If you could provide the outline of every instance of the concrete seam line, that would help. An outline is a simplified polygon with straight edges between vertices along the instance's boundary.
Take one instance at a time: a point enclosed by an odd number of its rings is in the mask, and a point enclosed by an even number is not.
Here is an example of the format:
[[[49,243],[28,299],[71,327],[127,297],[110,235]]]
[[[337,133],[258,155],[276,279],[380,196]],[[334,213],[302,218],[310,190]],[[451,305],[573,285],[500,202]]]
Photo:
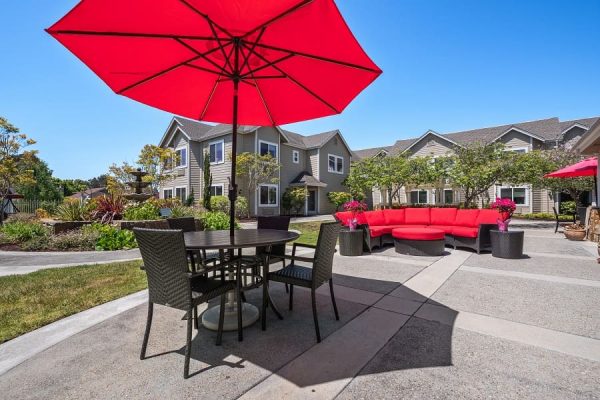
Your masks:
[[[0,376],[24,362],[63,341],[113,317],[140,305],[147,301],[147,290],[145,289],[91,308],[58,320],[35,330],[24,334],[0,345]],[[105,315],[89,320],[91,315],[105,312]],[[8,354],[9,360],[4,359]]]
[[[565,277],[554,275],[541,274],[527,273],[518,271],[502,270],[487,268],[467,266],[463,265],[458,269],[462,271],[476,273],[499,276],[510,277],[534,280],[554,283],[576,285],[594,287],[600,287],[600,281],[591,279]]]

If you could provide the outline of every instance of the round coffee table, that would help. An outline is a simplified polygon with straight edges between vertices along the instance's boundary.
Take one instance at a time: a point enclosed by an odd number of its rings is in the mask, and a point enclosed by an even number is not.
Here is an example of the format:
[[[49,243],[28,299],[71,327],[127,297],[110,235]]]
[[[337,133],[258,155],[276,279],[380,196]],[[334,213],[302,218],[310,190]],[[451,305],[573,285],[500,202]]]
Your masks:
[[[407,228],[396,228],[392,230],[392,235],[394,239],[395,251],[401,254],[421,256],[438,256],[443,254],[445,245],[445,231],[433,228]]]
[[[523,251],[524,231],[520,230],[498,231],[500,230],[490,230],[490,235],[492,251],[492,256],[497,258],[516,259],[523,257]]]

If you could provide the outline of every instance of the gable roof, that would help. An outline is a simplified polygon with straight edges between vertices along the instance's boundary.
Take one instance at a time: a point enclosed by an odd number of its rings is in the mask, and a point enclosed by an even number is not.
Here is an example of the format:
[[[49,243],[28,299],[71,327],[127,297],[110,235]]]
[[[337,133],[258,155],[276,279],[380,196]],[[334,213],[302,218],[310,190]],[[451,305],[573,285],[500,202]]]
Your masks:
[[[594,117],[592,118],[588,118],[572,120],[564,121],[560,122],[560,126],[561,134],[565,133],[574,127],[579,126],[588,131],[594,124],[594,123],[600,119],[599,117]]]
[[[384,147],[369,148],[367,149],[357,150],[353,151],[353,157],[360,159],[373,157],[377,155],[383,151],[387,153],[389,153],[392,146],[386,146]]]
[[[402,152],[406,151],[413,147],[414,146],[419,142],[425,139],[426,137],[431,135],[442,139],[455,145],[459,145],[454,140],[445,135],[441,135],[436,132],[432,130],[429,130],[426,132],[420,137],[415,140],[412,141],[412,143],[407,143],[407,147],[406,145],[404,149],[400,150]]]
[[[307,171],[302,171],[290,184],[290,186],[308,186],[327,187],[327,184],[320,181]]]

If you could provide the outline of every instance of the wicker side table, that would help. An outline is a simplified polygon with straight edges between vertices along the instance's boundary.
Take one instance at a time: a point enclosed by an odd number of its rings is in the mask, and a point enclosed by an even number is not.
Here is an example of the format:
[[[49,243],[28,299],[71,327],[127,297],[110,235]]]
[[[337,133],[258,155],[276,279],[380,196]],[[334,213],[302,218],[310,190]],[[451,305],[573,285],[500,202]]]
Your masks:
[[[349,229],[342,229],[339,234],[340,254],[344,256],[363,256],[363,233],[362,229],[351,230]]]
[[[524,231],[520,230],[512,230],[504,232],[497,230],[491,230],[490,233],[492,252],[492,256],[494,257],[510,259],[515,259],[522,258],[523,254],[523,249]]]

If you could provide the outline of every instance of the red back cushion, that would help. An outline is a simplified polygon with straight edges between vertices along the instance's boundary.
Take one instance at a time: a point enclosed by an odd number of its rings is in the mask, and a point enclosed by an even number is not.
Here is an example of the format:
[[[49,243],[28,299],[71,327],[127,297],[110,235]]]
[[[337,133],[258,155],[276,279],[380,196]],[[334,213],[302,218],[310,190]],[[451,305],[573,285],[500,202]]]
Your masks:
[[[387,225],[400,225],[404,224],[405,220],[405,210],[403,209],[387,209],[383,211],[386,224]]]
[[[455,208],[432,208],[430,212],[431,224],[434,225],[454,225],[455,218],[458,210]]]
[[[405,224],[412,225],[430,225],[430,208],[405,208]]]
[[[360,213],[356,214],[356,219],[358,224],[364,225],[368,223],[367,222],[365,215],[365,212]]]
[[[480,224],[496,224],[498,219],[500,218],[500,215],[498,211],[494,209],[481,209],[477,219],[477,223]]]
[[[349,222],[353,213],[345,211],[343,212],[337,212],[336,211],[335,216],[342,224],[342,225],[347,226],[349,225]]]
[[[479,209],[459,209],[457,211],[456,218],[454,224],[455,226],[472,227],[477,227],[478,225],[477,219],[480,211]]]
[[[382,226],[386,225],[384,215],[382,210],[376,210],[372,211],[369,211],[362,213],[364,216],[368,225],[371,226]]]

